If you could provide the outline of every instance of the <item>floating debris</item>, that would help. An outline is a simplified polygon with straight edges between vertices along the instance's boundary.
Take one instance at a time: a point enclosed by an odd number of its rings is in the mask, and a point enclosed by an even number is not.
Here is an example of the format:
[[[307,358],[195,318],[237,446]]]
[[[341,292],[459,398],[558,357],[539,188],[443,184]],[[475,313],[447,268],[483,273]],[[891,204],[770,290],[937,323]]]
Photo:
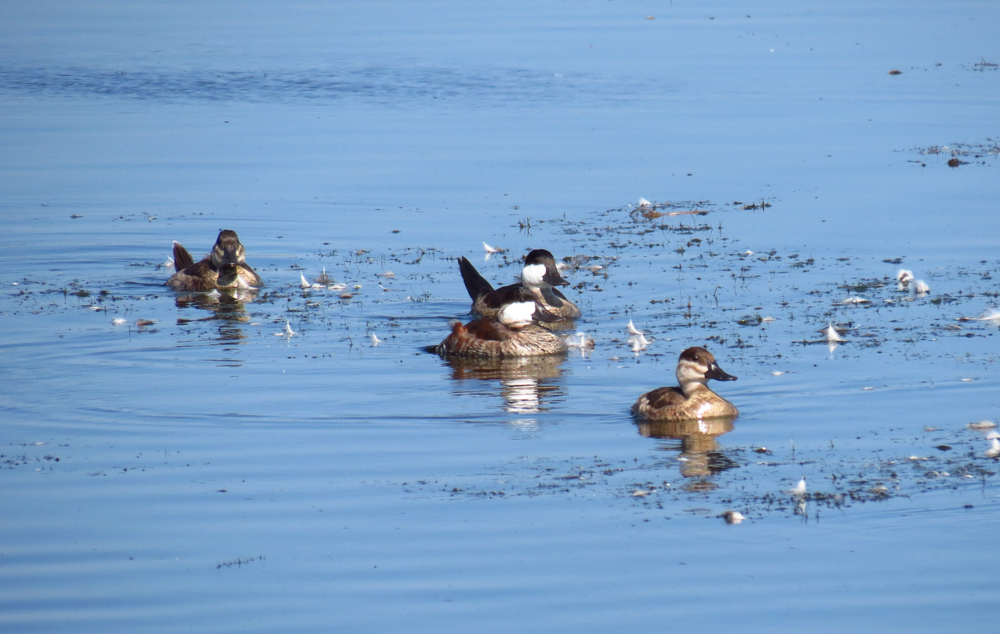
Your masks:
[[[722,514],[722,516],[727,524],[734,525],[739,524],[747,518],[744,515],[738,511],[729,510]]]
[[[289,338],[300,333],[293,331],[289,323],[286,319],[286,324],[284,332],[275,333],[275,336],[281,337],[285,337]]]
[[[396,274],[390,270],[386,270],[381,273],[377,273],[376,276],[380,277],[389,278],[394,278]]]
[[[333,281],[331,277],[327,273],[325,267],[323,267],[323,271],[320,276],[316,279],[316,283],[325,286],[329,286]]]
[[[630,349],[637,353],[644,350],[648,347],[649,343],[643,334],[634,335],[629,338]]]
[[[996,438],[991,439],[991,445],[989,449],[987,449],[984,455],[990,458],[997,458],[1000,454],[1000,439]]]
[[[377,347],[382,341],[377,337],[375,333],[370,333],[369,335],[371,342],[371,346],[373,347]]]
[[[490,245],[483,241],[483,246],[486,254],[490,255],[495,254],[504,253],[508,250],[502,248],[494,247]]]
[[[827,342],[832,343],[838,342],[842,342],[847,341],[841,337],[837,330],[833,327],[832,322],[828,322],[828,327],[822,330]]]
[[[589,337],[583,332],[578,332],[573,335],[568,335],[564,337],[564,339],[568,347],[574,348],[578,348],[582,350],[591,350],[595,348],[595,343],[594,339]]]
[[[644,198],[640,197],[638,203],[638,207],[641,208],[647,208],[652,207],[652,203]]]
[[[643,332],[636,328],[632,320],[630,319],[627,325],[626,330],[629,335],[627,342],[629,345],[632,351],[637,353],[647,348],[649,344],[649,340],[646,339]]]
[[[1000,321],[1000,308],[991,308],[980,316],[975,318],[961,317],[956,320],[961,321]]]
[[[642,335],[643,332],[637,329],[634,324],[632,320],[630,319],[627,325],[627,330],[628,334],[633,335]]]
[[[804,475],[800,480],[795,487],[787,491],[789,493],[796,496],[802,496],[806,495],[807,491],[807,487]]]
[[[116,318],[112,320],[112,324],[117,326],[118,325],[123,325],[127,323],[127,320],[123,318]]]
[[[838,303],[842,305],[852,305],[867,304],[871,303],[870,300],[860,297],[856,296],[852,296],[845,299]]]
[[[987,420],[984,420],[972,423],[967,425],[967,428],[977,430],[983,430],[994,429],[997,427],[997,423]]]
[[[300,272],[300,285],[302,289],[310,289],[312,286],[310,282],[308,282],[303,273]]]
[[[787,372],[783,371],[773,371],[770,373],[774,376],[781,376],[785,374]]]

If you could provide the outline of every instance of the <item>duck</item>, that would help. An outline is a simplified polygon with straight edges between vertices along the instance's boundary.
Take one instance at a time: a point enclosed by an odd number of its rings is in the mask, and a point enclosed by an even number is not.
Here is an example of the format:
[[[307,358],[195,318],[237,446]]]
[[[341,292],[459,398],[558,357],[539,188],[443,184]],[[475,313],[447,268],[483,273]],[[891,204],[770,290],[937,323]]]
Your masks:
[[[537,302],[548,312],[563,319],[576,319],[582,315],[580,308],[555,287],[571,284],[561,276],[552,253],[544,249],[535,249],[528,254],[523,267],[520,282],[496,289],[482,277],[469,260],[464,256],[459,259],[459,265],[464,284],[473,302],[472,311],[475,315],[485,318],[496,318],[504,307],[512,303],[521,302]]]
[[[721,381],[736,381],[737,377],[729,374],[721,369],[712,353],[701,347],[690,347],[682,352],[679,358],[676,373],[679,387],[662,387],[642,395],[632,407],[633,415],[646,420],[672,421],[695,420],[724,417],[734,418],[738,416],[738,410],[733,404],[719,396],[706,385],[709,378]]]
[[[478,358],[499,359],[565,354],[569,348],[563,338],[537,324],[536,320],[551,321],[560,319],[549,313],[536,302],[514,302],[503,307],[496,318],[483,317],[463,325],[460,321],[453,322],[451,334],[435,348],[435,352],[444,357]]]
[[[234,230],[221,230],[210,255],[196,263],[186,249],[178,241],[173,241],[173,255],[175,272],[165,284],[177,291],[209,291],[217,289],[253,289],[263,285],[262,280],[245,261],[245,250]]]

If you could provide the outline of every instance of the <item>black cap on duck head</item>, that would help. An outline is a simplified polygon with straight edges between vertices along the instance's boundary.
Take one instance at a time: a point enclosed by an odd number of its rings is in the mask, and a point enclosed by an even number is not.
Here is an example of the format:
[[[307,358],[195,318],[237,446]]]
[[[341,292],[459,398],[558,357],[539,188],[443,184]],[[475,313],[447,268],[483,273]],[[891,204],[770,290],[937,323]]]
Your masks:
[[[544,273],[541,279],[546,283],[552,286],[568,286],[570,282],[561,277],[557,267],[554,256],[548,251],[544,249],[537,249],[530,252],[527,256],[525,262],[525,267],[542,265],[544,268]]]
[[[211,258],[213,264],[218,268],[240,264],[245,261],[245,251],[243,246],[240,242],[236,232],[229,230],[222,230],[219,235],[213,249]]]

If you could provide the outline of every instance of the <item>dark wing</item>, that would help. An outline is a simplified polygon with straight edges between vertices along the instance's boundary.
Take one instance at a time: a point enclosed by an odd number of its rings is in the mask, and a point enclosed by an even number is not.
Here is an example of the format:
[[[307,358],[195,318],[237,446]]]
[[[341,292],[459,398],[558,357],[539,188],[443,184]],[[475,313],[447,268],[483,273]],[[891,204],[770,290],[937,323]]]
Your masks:
[[[661,387],[644,395],[650,408],[659,409],[681,404],[687,400],[680,388],[676,387]]]
[[[243,263],[241,263],[236,266],[240,269],[240,276],[246,280],[247,280],[250,285],[256,287],[264,286],[262,280],[250,266]]]
[[[471,299],[476,300],[494,290],[491,284],[484,278],[479,273],[467,258],[463,256],[459,260],[460,271],[465,285]]]
[[[210,291],[215,289],[218,273],[212,265],[209,259],[205,259],[176,273],[168,280],[167,285],[176,290],[197,291]]]

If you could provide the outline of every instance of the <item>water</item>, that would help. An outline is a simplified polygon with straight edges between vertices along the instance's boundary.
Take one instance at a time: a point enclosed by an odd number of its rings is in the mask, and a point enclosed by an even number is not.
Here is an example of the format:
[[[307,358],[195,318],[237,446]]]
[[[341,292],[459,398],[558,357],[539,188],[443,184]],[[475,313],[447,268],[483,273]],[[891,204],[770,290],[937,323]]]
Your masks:
[[[0,619],[11,631],[315,631],[556,631],[661,630],[666,619],[704,627],[983,631],[991,621],[992,539],[998,518],[996,464],[975,421],[998,419],[995,323],[955,321],[997,306],[996,66],[996,14],[984,3],[837,6],[595,3],[288,5],[107,4],[97,8],[54,3],[4,4],[0,21],[0,148],[2,374]],[[454,258],[465,254],[494,283],[511,279],[526,248],[595,258],[569,274],[595,352],[536,364],[471,369],[425,354],[469,308]],[[704,344],[739,381],[716,386],[742,412],[732,429],[646,428],[627,415],[639,393],[672,382],[677,353]],[[237,230],[267,288],[244,301],[178,295],[163,286],[172,239],[202,256],[223,227]],[[910,268],[933,289],[925,298],[894,289],[897,269]],[[353,295],[299,288],[300,273],[314,280],[324,268]],[[856,325],[835,350],[815,342],[829,321]],[[646,219],[634,211],[640,195],[674,211],[708,212]],[[630,318],[654,340],[642,354],[629,351],[624,327]],[[804,475],[812,495],[803,505],[787,492]],[[732,508],[749,519],[729,526],[718,515]],[[509,250],[485,261],[482,241]]]

